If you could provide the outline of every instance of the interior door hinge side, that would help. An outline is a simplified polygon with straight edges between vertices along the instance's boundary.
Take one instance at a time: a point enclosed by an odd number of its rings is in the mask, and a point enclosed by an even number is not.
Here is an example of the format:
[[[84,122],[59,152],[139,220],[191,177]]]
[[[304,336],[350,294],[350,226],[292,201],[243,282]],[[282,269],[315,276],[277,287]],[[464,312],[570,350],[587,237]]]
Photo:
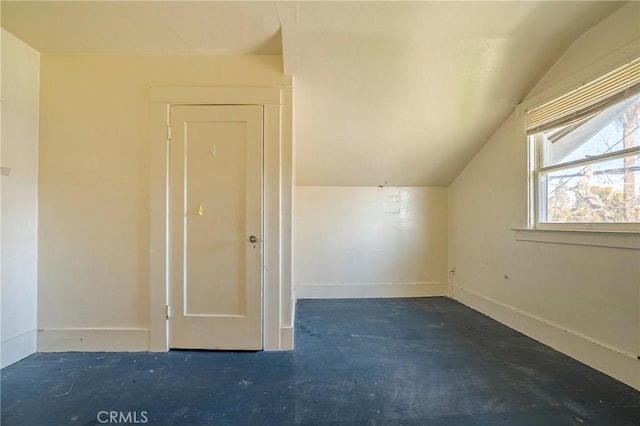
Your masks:
[[[167,140],[171,141],[171,127],[169,126],[167,126]]]
[[[166,305],[166,319],[170,319],[171,315],[171,309],[169,305]]]

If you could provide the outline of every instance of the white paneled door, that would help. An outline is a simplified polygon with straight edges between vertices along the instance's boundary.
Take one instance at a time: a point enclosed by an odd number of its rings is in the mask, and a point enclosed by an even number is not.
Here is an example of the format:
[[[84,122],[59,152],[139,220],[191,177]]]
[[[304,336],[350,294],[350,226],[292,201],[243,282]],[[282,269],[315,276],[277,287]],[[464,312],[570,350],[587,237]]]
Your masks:
[[[211,349],[234,349],[253,350],[262,348],[262,230],[263,106],[178,106],[171,108],[170,115],[169,214],[170,218],[170,328],[170,348]]]

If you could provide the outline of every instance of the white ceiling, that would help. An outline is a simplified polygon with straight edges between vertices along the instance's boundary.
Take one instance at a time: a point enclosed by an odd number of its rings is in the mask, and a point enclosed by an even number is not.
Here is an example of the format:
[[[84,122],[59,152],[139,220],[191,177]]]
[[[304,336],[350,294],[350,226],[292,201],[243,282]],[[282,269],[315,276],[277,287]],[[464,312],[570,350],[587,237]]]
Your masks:
[[[620,7],[624,3],[604,2],[509,1],[505,2],[239,2],[2,2],[2,26],[41,52],[69,53],[238,54],[282,54],[286,73],[295,75],[295,118],[297,182],[302,185],[401,186],[447,186],[545,72],[581,33]]]
[[[271,2],[104,1],[8,1],[2,0],[2,27],[17,36],[42,53],[115,54],[281,54],[280,22],[275,5]]]

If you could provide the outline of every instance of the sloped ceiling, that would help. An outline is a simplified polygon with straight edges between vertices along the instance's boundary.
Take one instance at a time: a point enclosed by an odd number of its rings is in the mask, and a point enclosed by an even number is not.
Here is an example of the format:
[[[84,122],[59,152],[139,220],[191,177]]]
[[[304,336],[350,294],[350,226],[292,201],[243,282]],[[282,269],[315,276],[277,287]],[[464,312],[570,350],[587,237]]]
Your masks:
[[[212,2],[2,2],[2,26],[41,52],[101,54],[282,54],[286,73],[294,76],[296,171],[298,185],[393,186],[447,186],[565,49],[583,32],[625,4],[616,2],[287,2],[228,3]]]

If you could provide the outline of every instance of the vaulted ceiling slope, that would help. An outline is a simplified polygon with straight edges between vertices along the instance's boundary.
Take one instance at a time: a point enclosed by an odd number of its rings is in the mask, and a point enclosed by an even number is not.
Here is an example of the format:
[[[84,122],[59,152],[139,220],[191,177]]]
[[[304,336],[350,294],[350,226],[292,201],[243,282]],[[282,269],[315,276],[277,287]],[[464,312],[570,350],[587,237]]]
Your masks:
[[[41,52],[95,54],[282,54],[286,73],[294,75],[294,87],[297,183],[301,185],[390,186],[447,186],[540,78],[578,36],[622,6],[623,2],[504,1],[500,2],[185,2],[173,1],[129,2],[14,2],[2,1],[2,26]]]
[[[446,186],[453,180],[533,86],[580,34],[619,8],[622,4],[583,2],[513,2],[302,3],[289,6],[293,11],[282,12],[285,71],[295,75],[295,108],[297,156],[297,183],[303,185],[325,185]]]

